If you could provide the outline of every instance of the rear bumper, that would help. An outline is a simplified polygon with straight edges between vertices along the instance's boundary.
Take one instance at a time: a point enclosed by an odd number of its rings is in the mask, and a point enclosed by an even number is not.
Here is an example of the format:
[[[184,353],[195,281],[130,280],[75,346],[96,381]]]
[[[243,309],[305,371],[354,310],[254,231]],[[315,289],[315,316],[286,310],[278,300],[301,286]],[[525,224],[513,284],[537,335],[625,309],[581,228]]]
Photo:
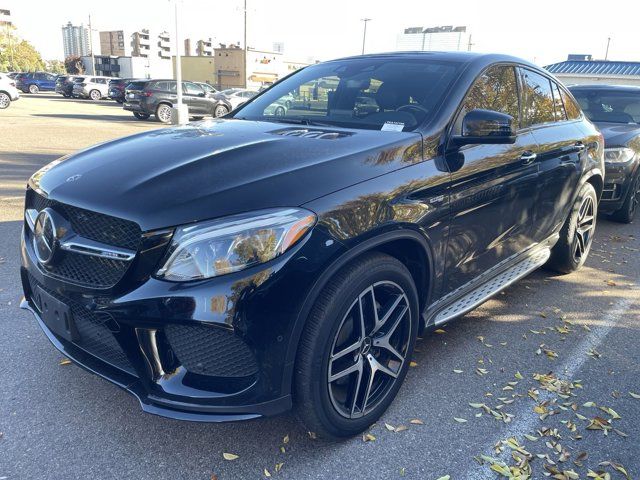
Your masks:
[[[139,113],[152,114],[152,112],[147,112],[143,107],[141,104],[132,104],[126,102],[126,100],[123,104],[123,109],[129,111]]]

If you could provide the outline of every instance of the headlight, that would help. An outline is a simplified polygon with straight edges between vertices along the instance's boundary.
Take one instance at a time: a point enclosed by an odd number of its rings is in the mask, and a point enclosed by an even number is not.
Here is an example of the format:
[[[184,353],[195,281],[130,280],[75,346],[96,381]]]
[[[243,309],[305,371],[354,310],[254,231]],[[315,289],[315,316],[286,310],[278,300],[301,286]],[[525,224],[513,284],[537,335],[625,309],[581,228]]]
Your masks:
[[[624,163],[629,161],[633,158],[635,153],[633,149],[621,147],[617,147],[615,148],[605,148],[605,161],[611,163]]]
[[[157,273],[158,277],[173,281],[185,281],[209,278],[234,272],[274,259],[285,252],[304,236],[316,223],[316,215],[308,210],[293,208],[282,208],[265,210],[231,216],[216,220],[178,228],[174,235],[167,259]]]

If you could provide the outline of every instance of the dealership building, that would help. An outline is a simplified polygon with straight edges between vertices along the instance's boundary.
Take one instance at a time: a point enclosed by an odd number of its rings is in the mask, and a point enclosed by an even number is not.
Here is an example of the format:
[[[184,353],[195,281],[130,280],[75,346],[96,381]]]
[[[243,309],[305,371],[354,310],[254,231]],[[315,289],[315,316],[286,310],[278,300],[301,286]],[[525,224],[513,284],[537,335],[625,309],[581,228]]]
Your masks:
[[[589,84],[607,84],[640,86],[640,62],[599,60],[593,60],[591,55],[569,55],[568,60],[561,62],[549,65],[544,68],[558,78],[566,85]]]

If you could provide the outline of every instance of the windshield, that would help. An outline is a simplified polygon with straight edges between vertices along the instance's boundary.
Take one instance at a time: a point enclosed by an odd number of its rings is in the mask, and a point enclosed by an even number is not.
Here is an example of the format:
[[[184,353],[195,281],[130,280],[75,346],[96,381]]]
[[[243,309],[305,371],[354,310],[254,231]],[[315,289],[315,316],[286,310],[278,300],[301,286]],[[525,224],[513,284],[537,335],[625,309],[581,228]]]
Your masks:
[[[589,119],[596,122],[629,123],[640,123],[640,89],[636,92],[626,90],[584,89],[571,89],[572,93]]]
[[[461,63],[418,59],[392,58],[359,58],[325,63],[308,67],[278,83],[237,112],[235,118],[311,124],[318,123],[353,128],[404,131],[412,130],[434,115],[451,83],[456,79]]]

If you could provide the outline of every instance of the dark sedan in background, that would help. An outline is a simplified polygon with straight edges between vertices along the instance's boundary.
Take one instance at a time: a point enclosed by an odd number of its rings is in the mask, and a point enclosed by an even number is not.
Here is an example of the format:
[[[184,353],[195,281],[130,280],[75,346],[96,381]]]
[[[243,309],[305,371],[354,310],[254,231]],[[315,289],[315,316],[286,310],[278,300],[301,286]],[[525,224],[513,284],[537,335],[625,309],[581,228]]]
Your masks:
[[[141,133],[89,148],[51,163],[30,177],[21,245],[23,307],[32,311],[50,341],[70,359],[136,395],[144,411],[179,419],[201,421],[243,420],[280,413],[294,406],[308,430],[326,438],[350,436],[371,427],[391,403],[405,379],[418,334],[462,315],[542,265],[565,274],[581,268],[590,252],[603,182],[603,138],[565,88],[546,72],[526,61],[500,55],[424,52],[373,55],[336,60],[300,69],[222,119]],[[171,93],[171,80],[154,80],[127,94],[127,103]],[[310,106],[276,115],[273,105],[282,105],[295,91],[318,99]],[[376,104],[356,115],[356,99],[367,96]],[[148,114],[169,104],[162,100],[134,111]]]
[[[85,77],[79,76],[65,75],[61,75],[56,79],[55,86],[55,92],[62,95],[66,98],[70,98],[72,96],[73,86],[75,81],[81,81]]]
[[[605,139],[605,163],[606,167],[605,182],[600,208],[601,212],[611,214],[613,219],[626,223],[632,222],[637,213],[640,200],[640,87],[604,85],[580,85],[568,87],[587,116],[601,131]]]
[[[120,104],[124,103],[125,97],[125,90],[128,85],[132,82],[137,81],[143,81],[143,79],[133,78],[115,78],[110,80],[108,88],[108,97]]]

